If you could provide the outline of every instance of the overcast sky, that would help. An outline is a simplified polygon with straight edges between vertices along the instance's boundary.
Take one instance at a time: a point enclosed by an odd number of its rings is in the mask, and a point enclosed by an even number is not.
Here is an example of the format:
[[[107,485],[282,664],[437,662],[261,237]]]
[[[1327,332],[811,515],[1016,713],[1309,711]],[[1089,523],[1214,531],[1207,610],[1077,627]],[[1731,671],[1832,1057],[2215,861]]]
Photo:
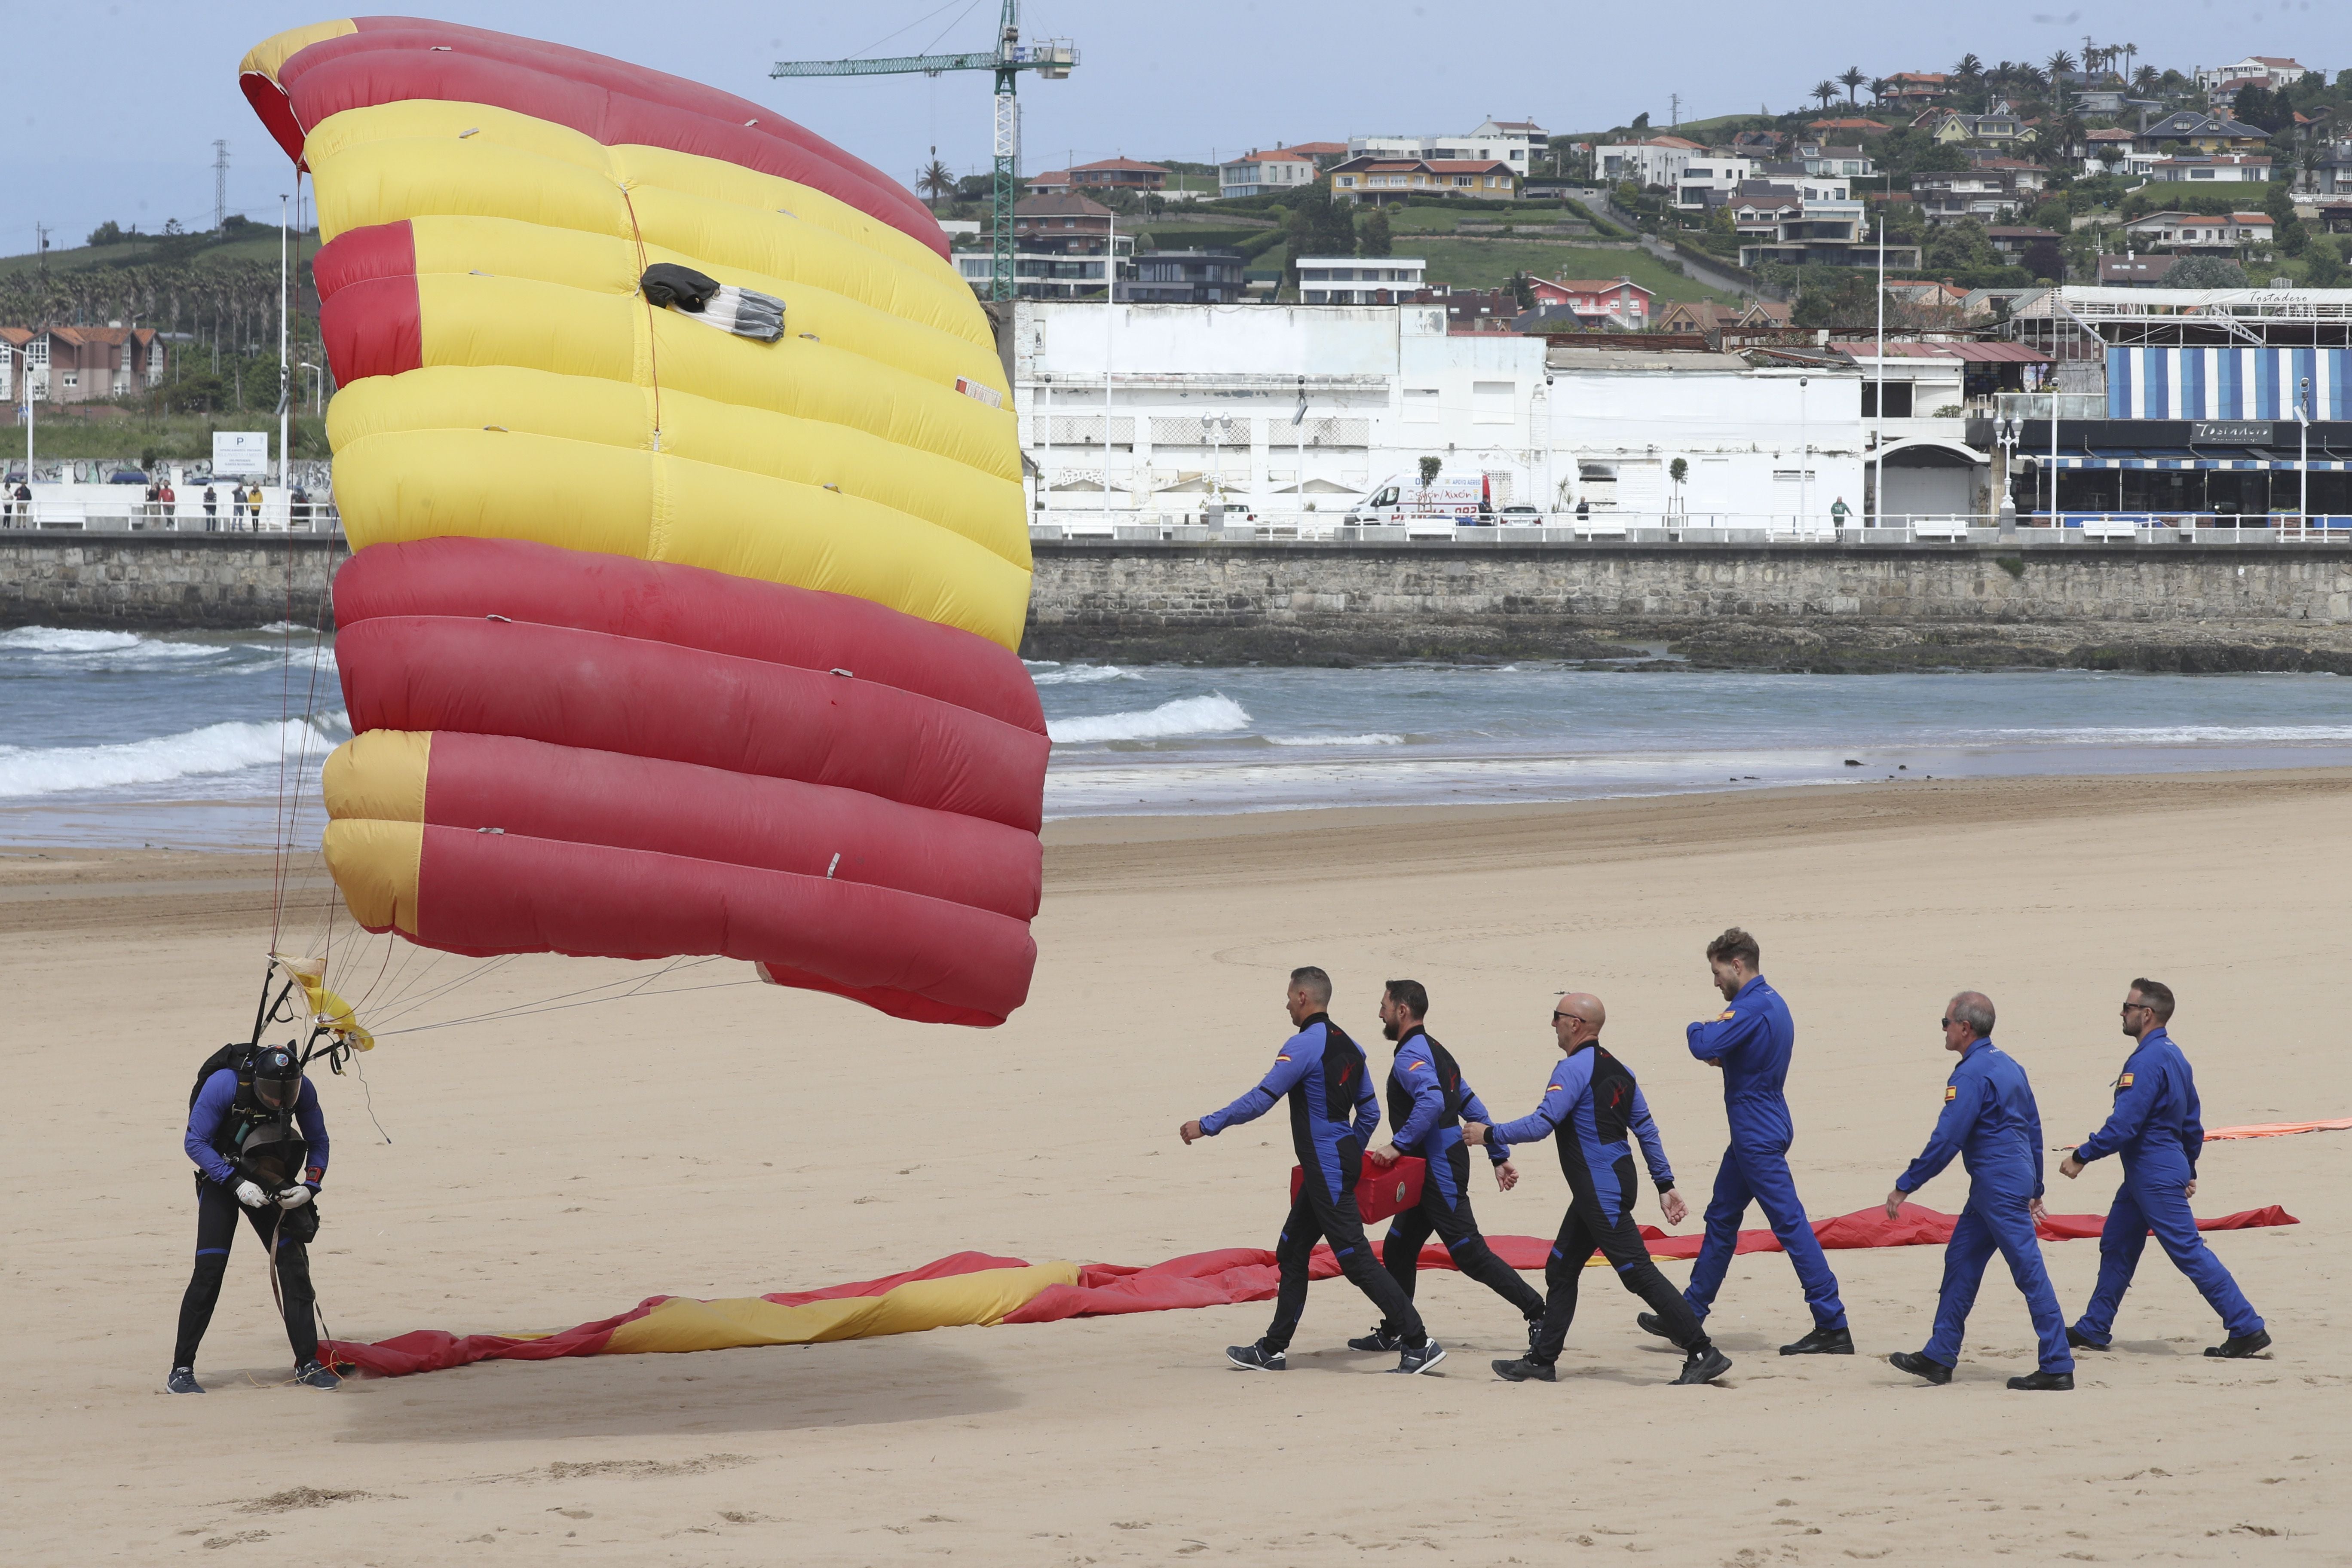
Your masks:
[[[1208,160],[1255,146],[1383,132],[1462,132],[1488,116],[1533,119],[1554,132],[1606,127],[1646,110],[1663,127],[1679,92],[1685,119],[1802,106],[1811,84],[1853,65],[1874,74],[1947,68],[1962,54],[2037,60],[2095,39],[2139,45],[2138,61],[2185,69],[2257,53],[2291,56],[2331,74],[2352,65],[2352,10],[2340,0],[2005,0],[1920,5],[1837,0],[1786,8],[1694,0],[1673,5],[1486,7],[1398,0],[1307,5],[1301,0],[1029,0],[1024,36],[1072,37],[1082,61],[1066,81],[1023,80],[1025,173],[1113,154]],[[81,0],[41,6],[8,0],[0,30],[15,65],[0,122],[12,128],[0,205],[0,254],[31,250],[36,221],[72,244],[106,218],[153,231],[171,216],[194,228],[211,224],[213,140],[230,143],[229,207],[273,221],[289,167],[237,93],[235,66],[253,42],[331,12],[249,0]],[[450,19],[583,47],[717,85],[780,110],[906,181],[937,151],[960,174],[989,166],[991,82],[985,74],[779,82],[765,76],[772,60],[989,47],[999,0],[879,0],[818,5],[717,0],[669,6],[555,0],[471,0]]]

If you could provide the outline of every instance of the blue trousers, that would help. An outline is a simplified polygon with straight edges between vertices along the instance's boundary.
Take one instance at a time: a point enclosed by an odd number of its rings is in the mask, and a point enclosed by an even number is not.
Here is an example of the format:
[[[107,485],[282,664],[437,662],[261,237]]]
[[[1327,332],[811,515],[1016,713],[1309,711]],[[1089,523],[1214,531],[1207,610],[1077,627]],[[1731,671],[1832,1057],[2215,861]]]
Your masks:
[[[2075,1327],[2083,1337],[2101,1345],[2110,1342],[2116,1312],[2134,1276],[2151,1228],[2165,1252],[2221,1318],[2228,1336],[2252,1335],[2265,1324],[2198,1231],[2184,1190],[2189,1175],[2184,1160],[2125,1166],[2125,1180],[2115,1198],[2101,1235],[2101,1268],[2092,1299]]]
[[[1947,1247],[1944,1271],[1933,1331],[1923,1353],[1945,1366],[1958,1365],[1966,1322],[1991,1256],[1998,1250],[2008,1263],[2013,1280],[2025,1299],[2039,1342],[2039,1368],[2048,1373],[2070,1373],[2074,1365],[2054,1290],[2046,1272],[2024,1191],[1972,1188]]]
[[[1733,1258],[1740,1225],[1751,1202],[1759,1205],[1793,1265],[1818,1328],[1840,1328],[1847,1324],[1835,1277],[1806,1217],[1789,1171],[1785,1139],[1744,1144],[1736,1141],[1725,1152],[1705,1215],[1706,1236],[1684,1295],[1696,1315],[1704,1322]]]

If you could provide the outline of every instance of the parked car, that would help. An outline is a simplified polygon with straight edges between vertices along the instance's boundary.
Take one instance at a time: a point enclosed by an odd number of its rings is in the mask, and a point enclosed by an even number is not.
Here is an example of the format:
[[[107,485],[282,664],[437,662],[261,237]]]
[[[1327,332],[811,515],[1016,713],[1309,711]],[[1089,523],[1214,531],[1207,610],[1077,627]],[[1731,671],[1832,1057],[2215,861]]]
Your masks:
[[[110,476],[107,482],[111,484],[145,486],[152,482],[147,473],[134,469],[123,469],[116,471]]]

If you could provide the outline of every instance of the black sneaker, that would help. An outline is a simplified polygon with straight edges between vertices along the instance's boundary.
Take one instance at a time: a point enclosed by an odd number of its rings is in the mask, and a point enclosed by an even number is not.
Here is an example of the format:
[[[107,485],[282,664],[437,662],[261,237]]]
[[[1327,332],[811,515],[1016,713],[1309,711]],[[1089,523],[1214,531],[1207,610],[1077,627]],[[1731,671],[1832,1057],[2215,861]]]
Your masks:
[[[1493,1371],[1503,1380],[1516,1383],[1530,1381],[1556,1382],[1556,1371],[1551,1363],[1536,1362],[1530,1358],[1525,1357],[1510,1361],[1497,1360],[1491,1363]]]
[[[1733,1364],[1727,1357],[1711,1344],[1688,1352],[1681,1373],[1674,1382],[1677,1385],[1709,1384],[1729,1371]]]
[[[174,1367],[170,1371],[166,1385],[167,1392],[173,1394],[204,1394],[207,1391],[196,1381],[191,1367]]]
[[[1433,1338],[1427,1340],[1422,1347],[1404,1347],[1401,1350],[1399,1364],[1391,1370],[1394,1373],[1412,1375],[1428,1373],[1444,1360],[1446,1355],[1444,1349]]]
[[[1266,1372],[1282,1372],[1286,1370],[1286,1352],[1283,1351],[1267,1352],[1261,1342],[1244,1346],[1228,1346],[1225,1352],[1230,1363],[1236,1368]]]
[[[302,1363],[295,1369],[295,1381],[299,1384],[319,1390],[331,1390],[339,1388],[343,1379],[314,1359]]]
[[[1644,1312],[1636,1315],[1637,1327],[1646,1333],[1674,1342],[1674,1338],[1662,1319],[1654,1314]]]
[[[2240,1359],[2253,1356],[2272,1346],[2272,1338],[2265,1329],[2259,1329],[2251,1334],[2227,1338],[2221,1345],[2207,1347],[2202,1353],[2208,1357],[2224,1359]]]
[[[1370,1352],[1391,1352],[1402,1348],[1402,1337],[1382,1324],[1375,1325],[1371,1332],[1365,1336],[1350,1339],[1348,1342],[1349,1350]]]
[[[2009,1389],[2020,1391],[2071,1391],[2075,1387],[2072,1372],[2058,1373],[2038,1370],[2033,1373],[2008,1378],[2006,1385]]]
[[[1794,1342],[1779,1347],[1782,1356],[1814,1354],[1851,1355],[1855,1352],[1849,1327],[1833,1328],[1817,1327]]]
[[[2065,1331],[2069,1347],[2077,1350],[2105,1352],[2111,1350],[2110,1343],[2092,1341],[2074,1328],[2069,1325]]]
[[[1920,1378],[1932,1384],[1942,1385],[1949,1383],[1953,1369],[1917,1352],[1894,1352],[1887,1358],[1890,1363],[1899,1370]]]

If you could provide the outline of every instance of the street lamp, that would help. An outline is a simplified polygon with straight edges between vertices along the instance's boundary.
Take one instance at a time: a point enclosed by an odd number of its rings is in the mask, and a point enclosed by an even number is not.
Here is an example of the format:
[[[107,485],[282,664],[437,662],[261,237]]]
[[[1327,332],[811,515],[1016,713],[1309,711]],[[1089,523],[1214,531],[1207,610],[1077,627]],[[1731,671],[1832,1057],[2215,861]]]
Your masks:
[[[299,362],[298,369],[314,372],[314,416],[323,416],[323,368],[307,362]]]
[[[2298,399],[2295,410],[2299,429],[2299,531],[2307,534],[2309,531],[2308,493],[2308,440],[2310,382],[2307,377],[2300,380]]]
[[[1810,377],[1801,376],[1799,380],[1800,395],[1801,449],[1799,473],[1800,486],[1800,514],[1798,520],[1798,531],[1801,536],[1809,527],[1810,444],[1805,392],[1809,384]]]
[[[2015,455],[2021,431],[2021,422],[2014,408],[1997,416],[1995,426],[1996,440],[2002,451],[2002,490],[1997,509],[1997,524],[2003,533],[2013,533],[2017,524],[2013,485]]]

